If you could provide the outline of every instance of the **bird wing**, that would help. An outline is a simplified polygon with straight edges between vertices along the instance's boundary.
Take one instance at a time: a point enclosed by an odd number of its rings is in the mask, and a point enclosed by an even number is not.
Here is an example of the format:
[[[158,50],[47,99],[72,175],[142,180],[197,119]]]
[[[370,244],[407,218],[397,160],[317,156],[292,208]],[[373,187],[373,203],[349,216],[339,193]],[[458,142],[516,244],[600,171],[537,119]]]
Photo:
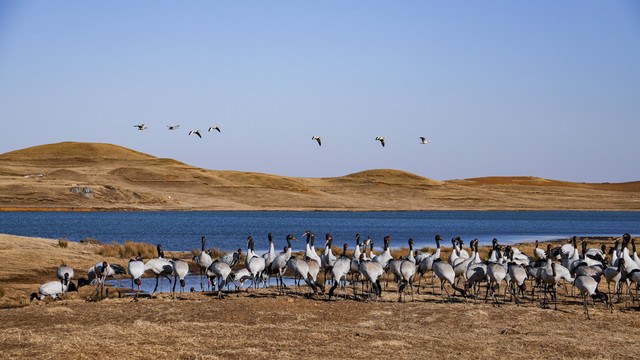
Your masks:
[[[127,273],[125,268],[121,265],[117,264],[110,264],[111,267],[116,275],[123,275]]]
[[[381,144],[384,148],[385,145],[385,143],[384,139],[380,139]]]
[[[321,146],[321,139],[319,137],[315,140],[317,140],[319,146]]]
[[[423,142],[427,139],[424,137],[420,137],[420,138],[422,141]]]

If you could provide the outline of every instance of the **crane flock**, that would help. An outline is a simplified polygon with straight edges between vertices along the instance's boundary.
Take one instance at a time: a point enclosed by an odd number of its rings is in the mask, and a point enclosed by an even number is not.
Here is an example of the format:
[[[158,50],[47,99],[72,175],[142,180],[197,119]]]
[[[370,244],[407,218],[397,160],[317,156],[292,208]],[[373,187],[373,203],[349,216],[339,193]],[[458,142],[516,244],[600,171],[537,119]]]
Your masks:
[[[188,135],[196,134],[199,138],[203,138],[203,137],[199,129],[189,130]],[[383,148],[385,146],[385,142],[387,138],[378,136],[380,137],[375,137],[375,141],[379,141]],[[426,144],[431,143],[431,140],[426,139],[426,137],[421,136],[419,137],[420,141],[419,144]],[[318,146],[322,146],[322,141],[320,136],[313,136],[311,139],[317,142]],[[134,125],[137,130],[145,130],[150,128],[144,124]],[[180,125],[167,125],[166,127],[171,131],[179,129]],[[219,126],[212,126],[208,128],[208,132],[215,130],[220,133],[221,131]]]
[[[553,301],[554,310],[558,308],[558,286],[571,287],[571,297],[576,289],[582,298],[585,314],[589,319],[589,300],[602,302],[613,313],[614,298],[628,306],[629,298],[635,303],[640,282],[640,259],[636,252],[635,239],[626,233],[608,248],[587,248],[587,241],[576,236],[560,246],[547,245],[546,251],[539,251],[538,242],[531,256],[527,256],[515,246],[502,246],[494,238],[486,259],[482,259],[478,250],[478,239],[472,240],[469,245],[470,255],[463,247],[464,242],[459,238],[452,238],[451,253],[447,259],[441,258],[442,236],[435,235],[436,248],[434,253],[414,250],[414,239],[408,239],[408,254],[394,259],[389,248],[390,236],[384,237],[382,254],[374,254],[371,237],[361,243],[360,234],[356,235],[354,251],[349,255],[347,242],[343,245],[341,255],[333,255],[331,234],[326,234],[324,250],[318,254],[314,246],[315,235],[310,231],[305,231],[306,243],[303,256],[299,257],[292,253],[292,241],[298,241],[292,234],[285,237],[287,245],[281,253],[275,253],[272,234],[268,233],[269,251],[262,255],[254,253],[254,240],[250,235],[247,239],[247,250],[243,263],[241,248],[212,260],[212,250],[206,250],[204,236],[200,252],[191,259],[201,273],[201,290],[206,291],[202,276],[206,275],[212,292],[217,286],[217,297],[222,298],[225,287],[229,291],[231,283],[239,290],[244,282],[251,281],[250,287],[253,291],[270,286],[270,278],[275,276],[277,292],[282,295],[288,293],[282,277],[289,271],[294,278],[293,292],[300,295],[304,292],[298,281],[305,281],[309,298],[325,293],[325,287],[329,281],[328,301],[340,296],[356,300],[381,301],[383,292],[382,281],[392,276],[397,286],[398,301],[406,301],[407,291],[411,292],[411,301],[414,301],[414,289],[420,294],[422,277],[427,274],[440,280],[440,295],[443,301],[453,301],[452,296],[464,302],[483,300],[480,289],[484,289],[484,302],[491,300],[494,306],[504,305],[508,299],[518,306],[528,298],[532,303],[538,301],[543,308],[548,308]],[[127,267],[102,261],[87,270],[87,278],[79,278],[77,287],[72,281],[75,272],[68,265],[57,269],[58,280],[43,284],[37,293],[31,294],[31,299],[43,299],[47,296],[57,299],[66,293],[87,285],[97,286],[90,297],[99,292],[101,298],[106,278],[129,274],[136,297],[140,291],[141,277],[149,271],[157,278],[152,295],[157,291],[159,277],[173,278],[172,297],[179,281],[181,297],[190,265],[185,260],[164,258],[162,247],[157,245],[158,257],[145,261],[139,256],[130,259]],[[435,285],[432,279],[431,294],[436,295]],[[321,269],[325,272],[320,282],[317,277]],[[600,290],[606,284],[607,292]]]

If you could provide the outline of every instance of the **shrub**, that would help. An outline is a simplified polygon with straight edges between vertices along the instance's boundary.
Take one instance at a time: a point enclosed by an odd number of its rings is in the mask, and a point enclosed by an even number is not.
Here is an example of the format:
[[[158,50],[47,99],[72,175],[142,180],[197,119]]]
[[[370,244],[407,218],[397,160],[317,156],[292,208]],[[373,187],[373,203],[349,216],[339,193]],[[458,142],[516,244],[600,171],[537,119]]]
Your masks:
[[[67,248],[69,243],[69,240],[67,239],[59,238],[58,241],[58,245],[62,248]]]
[[[157,257],[157,254],[155,246],[145,243],[141,243],[129,241],[125,241],[123,245],[114,242],[111,244],[103,244],[99,252],[100,255],[108,257],[115,257],[130,258],[139,255],[144,258],[152,258]]]

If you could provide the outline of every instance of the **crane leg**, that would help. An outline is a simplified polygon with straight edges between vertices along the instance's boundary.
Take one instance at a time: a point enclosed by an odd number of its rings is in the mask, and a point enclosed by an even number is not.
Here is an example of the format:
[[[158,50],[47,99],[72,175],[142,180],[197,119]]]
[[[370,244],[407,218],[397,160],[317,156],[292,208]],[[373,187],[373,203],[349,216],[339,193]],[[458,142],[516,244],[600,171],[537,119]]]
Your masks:
[[[583,298],[584,302],[585,312],[587,316],[587,319],[590,319],[588,311],[588,307],[586,295],[584,294],[583,293]]]

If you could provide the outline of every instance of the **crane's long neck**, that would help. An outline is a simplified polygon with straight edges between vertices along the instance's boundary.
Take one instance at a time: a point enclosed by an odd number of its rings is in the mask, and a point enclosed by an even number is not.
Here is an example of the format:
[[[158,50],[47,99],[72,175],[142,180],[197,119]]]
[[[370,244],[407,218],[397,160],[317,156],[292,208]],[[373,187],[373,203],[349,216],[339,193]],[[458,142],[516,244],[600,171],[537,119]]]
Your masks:
[[[407,260],[414,262],[415,262],[414,251],[413,247],[413,243],[410,242],[409,244],[410,250],[408,256],[407,255]]]
[[[311,250],[309,242],[307,241],[305,249],[305,256],[306,256],[311,253]]]
[[[201,251],[204,252],[205,250],[205,243],[206,241],[204,237],[202,239],[202,247]]]
[[[360,257],[361,252],[359,243],[358,242],[355,248],[353,256],[355,259],[359,259]]]

